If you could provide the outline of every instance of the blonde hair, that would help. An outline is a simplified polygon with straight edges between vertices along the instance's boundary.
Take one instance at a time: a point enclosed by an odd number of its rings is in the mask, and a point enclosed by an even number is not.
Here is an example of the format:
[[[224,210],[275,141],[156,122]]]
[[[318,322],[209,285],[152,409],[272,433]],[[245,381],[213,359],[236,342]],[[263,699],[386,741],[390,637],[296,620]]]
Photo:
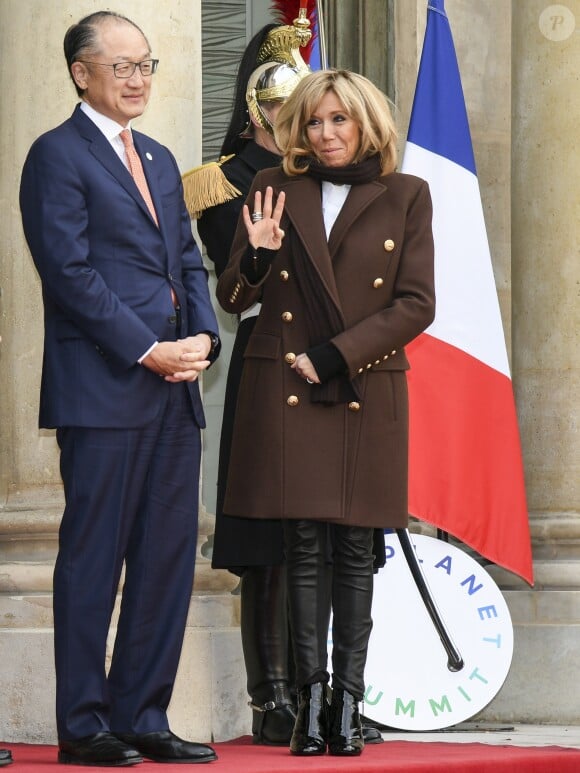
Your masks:
[[[307,127],[309,120],[316,111],[323,97],[330,91],[334,92],[344,108],[346,114],[358,124],[361,134],[360,146],[353,161],[356,163],[375,153],[379,154],[381,162],[381,175],[394,171],[397,161],[396,139],[397,135],[388,99],[373,83],[363,76],[346,70],[329,69],[310,73],[301,80],[281,108],[275,121],[274,134],[276,143],[283,156],[283,168],[287,175],[305,174],[309,166],[304,160],[314,154],[308,138]]]

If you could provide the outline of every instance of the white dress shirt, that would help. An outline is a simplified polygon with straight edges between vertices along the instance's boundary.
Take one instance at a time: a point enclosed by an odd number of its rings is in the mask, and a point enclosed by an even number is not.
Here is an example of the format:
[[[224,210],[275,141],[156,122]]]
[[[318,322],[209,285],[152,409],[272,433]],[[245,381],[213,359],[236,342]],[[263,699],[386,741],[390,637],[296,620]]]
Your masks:
[[[346,184],[336,184],[326,181],[322,181],[322,205],[323,215],[327,240],[334,224],[347,197],[350,190],[351,186]]]

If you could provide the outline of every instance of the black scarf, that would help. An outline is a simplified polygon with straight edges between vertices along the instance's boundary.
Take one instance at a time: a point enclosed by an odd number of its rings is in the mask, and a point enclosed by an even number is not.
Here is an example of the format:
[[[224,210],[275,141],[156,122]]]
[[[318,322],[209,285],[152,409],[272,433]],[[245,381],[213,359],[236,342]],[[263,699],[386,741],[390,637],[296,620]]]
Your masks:
[[[310,347],[325,343],[345,329],[344,320],[341,312],[332,299],[324,286],[294,228],[289,233],[292,258],[298,285],[304,299]],[[336,168],[325,166],[313,160],[308,160],[309,166],[306,174],[319,181],[328,181],[335,184],[345,184],[354,185],[371,182],[379,177],[381,172],[380,157],[376,154],[359,163]],[[311,386],[311,402],[331,404],[348,402],[359,398],[358,389],[345,372],[329,379],[325,383]]]
[[[322,181],[327,181],[336,184],[343,184],[354,185],[371,182],[379,177],[381,173],[381,163],[379,154],[375,154],[360,162],[341,167],[331,167],[323,165],[312,159],[307,160],[308,166],[307,174],[317,180]]]

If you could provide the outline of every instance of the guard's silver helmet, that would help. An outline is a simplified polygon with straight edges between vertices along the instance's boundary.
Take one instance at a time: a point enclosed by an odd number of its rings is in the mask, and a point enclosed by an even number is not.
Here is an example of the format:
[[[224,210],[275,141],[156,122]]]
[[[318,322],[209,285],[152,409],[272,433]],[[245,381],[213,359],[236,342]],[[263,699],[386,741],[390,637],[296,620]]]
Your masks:
[[[307,45],[312,35],[309,29],[310,24],[305,9],[300,9],[298,18],[294,20],[293,25],[286,25],[278,27],[269,32],[259,51],[257,59],[260,64],[252,73],[248,81],[246,93],[246,100],[250,116],[264,129],[273,134],[273,127],[269,118],[262,108],[262,104],[274,102],[284,102],[290,95],[300,80],[311,71],[300,55],[300,47]]]

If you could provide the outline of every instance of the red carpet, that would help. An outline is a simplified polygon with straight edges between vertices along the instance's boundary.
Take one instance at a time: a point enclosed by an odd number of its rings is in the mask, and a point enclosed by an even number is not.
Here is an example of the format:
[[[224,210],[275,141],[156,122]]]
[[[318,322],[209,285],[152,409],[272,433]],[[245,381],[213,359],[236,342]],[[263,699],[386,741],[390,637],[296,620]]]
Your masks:
[[[341,758],[325,756],[308,759],[291,756],[286,748],[258,747],[251,744],[249,736],[229,742],[214,744],[219,760],[194,769],[218,773],[328,773],[427,773],[530,773],[578,773],[580,769],[580,750],[560,747],[523,747],[462,743],[394,741],[367,746],[360,758]],[[62,766],[57,763],[57,752],[55,746],[0,744],[2,748],[10,748],[15,762],[4,769],[7,773],[82,770],[76,766]],[[141,773],[184,773],[185,765],[145,763],[122,770],[137,770]]]

